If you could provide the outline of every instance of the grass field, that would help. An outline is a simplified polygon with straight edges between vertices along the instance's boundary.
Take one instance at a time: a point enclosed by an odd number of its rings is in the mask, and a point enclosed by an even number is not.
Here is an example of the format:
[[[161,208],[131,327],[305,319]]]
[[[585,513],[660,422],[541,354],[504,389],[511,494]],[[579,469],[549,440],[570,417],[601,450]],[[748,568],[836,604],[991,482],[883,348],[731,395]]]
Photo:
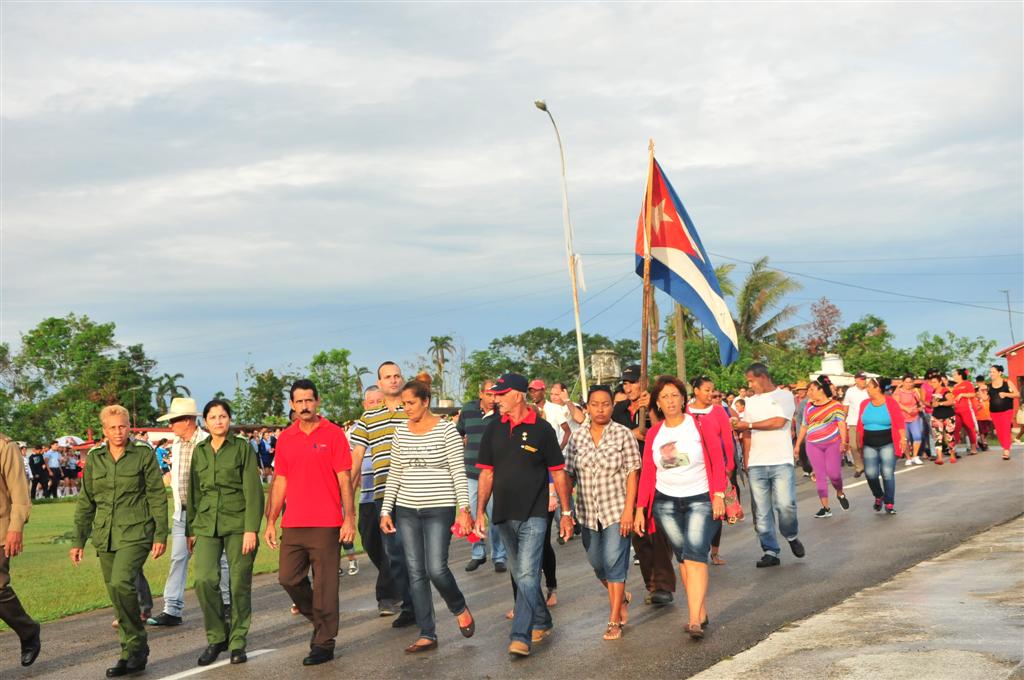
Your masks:
[[[95,550],[89,542],[85,547],[85,557],[77,568],[73,566],[68,555],[71,544],[75,498],[35,503],[29,521],[25,528],[23,553],[11,561],[11,576],[12,586],[30,615],[42,622],[54,620],[70,615],[109,606],[109,600],[103,583]],[[170,542],[168,538],[168,552],[157,560],[147,560],[144,569],[155,597],[162,595],[169,567]],[[276,572],[277,568],[278,552],[269,550],[263,543],[261,533],[254,573]],[[190,569],[187,587],[191,589],[193,581]],[[0,630],[7,630],[7,626],[0,621]],[[356,550],[361,550],[357,535]],[[168,493],[169,517],[171,501]]]

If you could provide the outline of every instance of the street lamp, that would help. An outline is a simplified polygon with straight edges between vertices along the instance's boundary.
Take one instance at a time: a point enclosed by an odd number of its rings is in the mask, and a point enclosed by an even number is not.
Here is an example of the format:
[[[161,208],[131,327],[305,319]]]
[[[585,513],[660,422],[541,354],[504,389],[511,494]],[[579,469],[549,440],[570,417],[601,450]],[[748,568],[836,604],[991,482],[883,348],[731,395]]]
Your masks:
[[[566,252],[572,292],[576,336],[582,398],[586,400],[588,391],[579,308],[576,265],[576,258],[573,246],[573,233],[569,209],[567,191],[565,154],[559,131],[556,123],[544,100],[535,100],[535,106],[549,116],[555,132],[560,154],[561,168],[563,215],[563,222]]]

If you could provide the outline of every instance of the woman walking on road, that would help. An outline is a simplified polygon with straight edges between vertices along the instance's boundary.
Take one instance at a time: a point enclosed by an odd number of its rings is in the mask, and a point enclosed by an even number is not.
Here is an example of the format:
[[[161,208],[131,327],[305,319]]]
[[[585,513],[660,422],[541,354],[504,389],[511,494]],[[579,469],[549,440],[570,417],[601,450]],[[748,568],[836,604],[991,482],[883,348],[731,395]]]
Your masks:
[[[804,414],[804,422],[800,429],[794,449],[794,458],[798,458],[801,444],[806,439],[806,450],[814,471],[821,507],[814,517],[819,518],[831,517],[828,488],[829,481],[835,490],[841,507],[847,511],[851,505],[843,492],[842,469],[842,454],[848,447],[848,433],[843,406],[832,398],[832,384],[826,376],[820,376],[808,385],[808,399]]]
[[[912,447],[912,451],[906,460],[905,465],[922,465],[924,461],[920,460],[920,450],[923,439],[923,421],[921,415],[921,410],[923,406],[923,399],[914,382],[914,377],[907,373],[893,392],[893,396],[900,410],[905,426],[906,435]]]
[[[211,436],[195,446],[191,462],[186,511],[186,533],[189,549],[193,556],[196,595],[202,612],[208,645],[199,658],[198,666],[211,665],[223,651],[230,650],[230,664],[246,663],[247,634],[251,624],[252,577],[264,507],[264,496],[258,460],[246,438],[229,435],[232,413],[227,401],[215,398],[204,406],[203,419]],[[231,596],[230,619],[225,621],[225,608],[220,591],[221,573],[220,562],[222,553],[227,557]]]
[[[411,381],[404,386],[401,393],[402,405],[409,420],[399,422],[395,429],[390,456],[390,466],[380,520],[380,530],[386,534],[394,534],[399,525],[417,625],[420,629],[419,639],[404,649],[408,655],[437,649],[436,623],[430,586],[434,586],[457,619],[459,630],[467,638],[474,634],[475,623],[447,562],[454,522],[467,536],[473,529],[461,436],[453,422],[444,420],[430,412],[431,389],[423,382]]]
[[[693,417],[712,452],[721,452],[724,462],[727,477],[734,487],[739,499],[739,490],[736,483],[735,442],[729,413],[720,402],[720,393],[716,393],[714,383],[705,375],[692,380],[693,397],[685,412]],[[724,566],[725,562],[719,555],[719,549],[722,533],[722,524],[720,522],[711,542],[710,557],[712,564]],[[729,519],[730,523],[734,523],[736,519]]]
[[[969,443],[969,455],[977,454],[978,436],[978,426],[973,402],[978,394],[967,370],[962,368],[955,371],[958,381],[952,390],[954,402],[954,409],[956,417],[956,432],[954,436],[955,444],[960,442],[963,431],[967,431]]]
[[[895,399],[884,394],[877,379],[871,378],[866,383],[868,399],[862,402],[857,426],[858,440],[863,443],[863,456],[867,481],[874,496],[874,510],[879,513],[884,506],[886,514],[895,514],[895,474],[896,458],[904,455],[906,430],[904,413]]]
[[[653,415],[659,420],[646,434],[633,530],[642,537],[645,531],[663,531],[680,564],[680,576],[686,593],[689,621],[685,630],[692,640],[701,640],[708,622],[705,602],[708,585],[708,564],[711,539],[725,512],[724,500],[727,482],[723,457],[718,452],[712,453],[712,443],[704,439],[694,417],[685,413],[686,385],[675,376],[663,376],[656,382],[650,398]]]
[[[957,462],[955,447],[954,436],[956,429],[956,420],[953,395],[944,377],[937,375],[932,375],[929,379],[933,389],[932,400],[932,425],[934,452],[936,456],[935,463],[940,466],[944,463],[943,454],[948,454],[951,464]]]
[[[1003,460],[1010,460],[1010,450],[1012,442],[1012,428],[1014,399],[1020,399],[1020,394],[1016,387],[1003,376],[1003,367],[999,365],[992,365],[990,369],[989,394],[989,409],[999,443],[1003,451],[1002,456]]]
[[[589,427],[581,427],[570,437],[566,455],[566,472],[575,484],[577,492],[576,510],[578,523],[582,526],[582,541],[588,559],[598,579],[607,590],[610,608],[610,614],[603,638],[609,640],[621,639],[623,626],[628,622],[628,607],[632,596],[624,589],[630,558],[630,536],[633,524],[633,512],[636,502],[640,456],[636,440],[629,428],[611,421],[613,401],[610,389],[605,386],[596,385],[591,388],[586,407],[590,418]]]

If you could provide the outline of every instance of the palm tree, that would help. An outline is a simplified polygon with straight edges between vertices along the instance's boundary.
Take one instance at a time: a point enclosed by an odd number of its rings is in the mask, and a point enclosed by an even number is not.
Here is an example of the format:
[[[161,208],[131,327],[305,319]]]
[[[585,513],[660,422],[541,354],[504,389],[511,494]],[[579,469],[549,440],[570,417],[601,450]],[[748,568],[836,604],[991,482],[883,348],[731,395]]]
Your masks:
[[[360,399],[362,399],[362,393],[366,386],[362,379],[364,375],[371,375],[374,373],[367,367],[363,366],[361,367],[357,367],[353,369],[360,394]]]
[[[449,335],[431,336],[428,352],[437,368],[438,395],[441,399],[444,395],[444,371],[448,356],[454,354],[455,350],[453,337]]]
[[[191,396],[191,392],[189,388],[183,385],[177,383],[185,377],[182,373],[170,374],[165,373],[156,380],[155,398],[159,410],[163,412],[167,411],[169,401],[175,397],[184,396]]]
[[[768,257],[762,257],[754,263],[736,298],[737,314],[736,326],[740,340],[758,346],[788,341],[795,333],[796,329],[792,327],[782,327],[797,311],[796,305],[786,305],[775,311],[787,295],[800,289],[802,285],[782,273],[768,266]]]
[[[735,285],[731,277],[735,264],[728,263],[719,265],[714,269],[723,297],[734,297],[736,293]],[[696,340],[700,338],[700,333],[697,322],[688,309],[683,308],[684,340]],[[674,310],[664,317],[665,330],[664,335],[666,347],[669,340],[674,340]]]

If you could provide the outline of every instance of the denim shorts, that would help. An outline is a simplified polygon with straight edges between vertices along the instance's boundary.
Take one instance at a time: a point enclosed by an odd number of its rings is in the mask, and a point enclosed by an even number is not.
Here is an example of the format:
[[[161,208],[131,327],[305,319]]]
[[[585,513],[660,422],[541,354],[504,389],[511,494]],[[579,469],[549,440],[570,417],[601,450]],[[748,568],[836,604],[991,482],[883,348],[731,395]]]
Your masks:
[[[712,504],[708,493],[685,497],[672,497],[656,491],[653,506],[653,516],[656,523],[656,529],[663,532],[679,561],[708,562],[712,539],[721,521],[713,519]]]
[[[621,536],[619,524],[614,524],[596,531],[585,526],[582,531],[582,540],[588,559],[598,579],[602,581],[614,583],[625,583],[628,571],[630,548],[630,538]]]

